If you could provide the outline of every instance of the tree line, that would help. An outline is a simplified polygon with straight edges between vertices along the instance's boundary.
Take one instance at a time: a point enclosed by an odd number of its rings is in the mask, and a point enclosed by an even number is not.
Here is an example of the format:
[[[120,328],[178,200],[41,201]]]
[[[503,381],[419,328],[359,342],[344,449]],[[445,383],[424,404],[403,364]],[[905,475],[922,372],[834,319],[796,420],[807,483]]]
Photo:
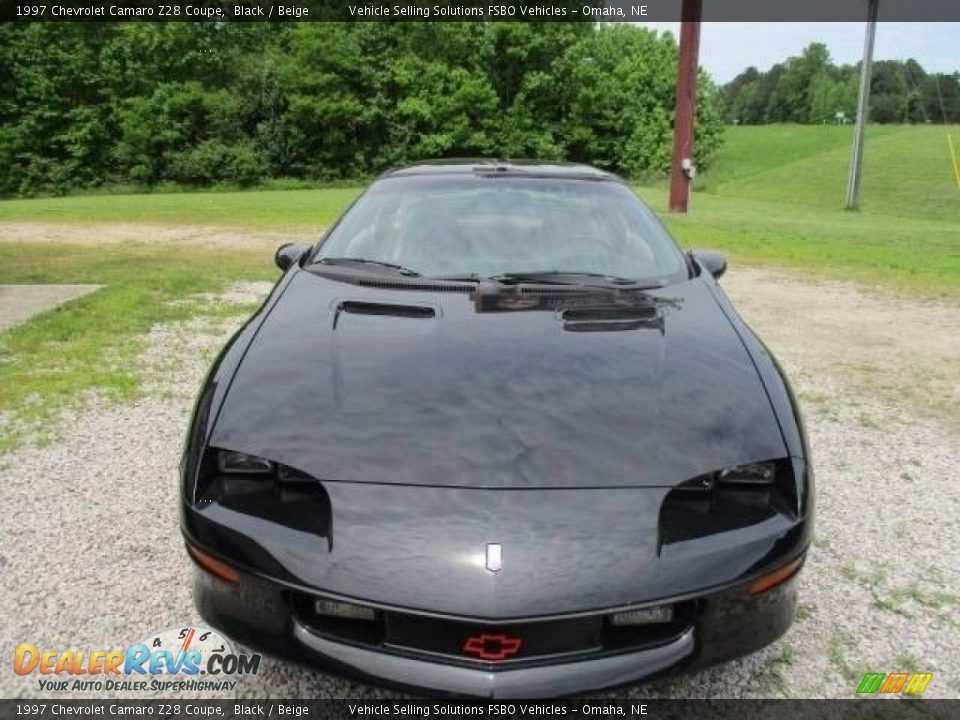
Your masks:
[[[764,73],[751,66],[721,89],[724,120],[731,123],[760,124],[786,122],[819,124],[855,120],[860,78],[860,65],[834,65],[826,45],[813,42],[799,55],[775,65]],[[869,121],[879,123],[960,123],[960,72],[929,74],[915,59],[903,61],[877,61],[872,68],[870,110]]]
[[[437,156],[496,156],[583,161],[636,177],[667,172],[670,160],[677,49],[673,36],[634,26],[579,23],[305,23],[301,24],[205,23],[40,23],[0,25],[0,195],[54,194],[99,187],[254,185],[275,179],[315,182],[362,178],[392,166]],[[698,91],[697,162],[703,168],[721,141],[720,93],[706,74],[701,74]]]

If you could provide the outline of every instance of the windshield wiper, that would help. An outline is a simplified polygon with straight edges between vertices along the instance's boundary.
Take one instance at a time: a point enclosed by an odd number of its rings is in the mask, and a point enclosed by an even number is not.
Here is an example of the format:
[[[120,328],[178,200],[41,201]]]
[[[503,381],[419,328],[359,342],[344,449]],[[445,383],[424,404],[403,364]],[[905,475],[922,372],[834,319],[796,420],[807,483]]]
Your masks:
[[[353,263],[371,265],[395,270],[403,275],[411,277],[421,277],[420,273],[416,271],[394,263],[364,258],[352,257],[345,257],[335,258],[325,257],[319,259],[317,263],[332,265],[348,264]]]
[[[506,284],[525,283],[540,283],[564,285],[583,285],[582,278],[606,280],[606,286],[637,286],[637,280],[600,273],[588,272],[551,270],[550,271],[512,272],[503,273],[493,276],[489,279]],[[662,287],[658,284],[642,289],[650,289]]]

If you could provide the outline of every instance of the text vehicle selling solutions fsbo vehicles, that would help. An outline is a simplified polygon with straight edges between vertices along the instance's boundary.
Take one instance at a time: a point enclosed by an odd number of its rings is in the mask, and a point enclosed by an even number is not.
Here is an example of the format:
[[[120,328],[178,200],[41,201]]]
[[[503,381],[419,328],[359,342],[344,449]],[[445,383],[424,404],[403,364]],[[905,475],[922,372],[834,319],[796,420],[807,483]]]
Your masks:
[[[727,263],[715,252],[682,253],[654,215],[619,177],[581,165],[445,160],[390,172],[375,181],[315,246],[284,245],[275,258],[284,272],[269,297],[220,354],[199,396],[182,460],[182,531],[196,567],[195,601],[210,625],[255,648],[335,672],[420,691],[494,697],[538,697],[586,692],[730,659],[766,645],[789,629],[796,605],[795,581],[813,532],[813,474],[797,404],[778,363],[738,315],[717,282]]]

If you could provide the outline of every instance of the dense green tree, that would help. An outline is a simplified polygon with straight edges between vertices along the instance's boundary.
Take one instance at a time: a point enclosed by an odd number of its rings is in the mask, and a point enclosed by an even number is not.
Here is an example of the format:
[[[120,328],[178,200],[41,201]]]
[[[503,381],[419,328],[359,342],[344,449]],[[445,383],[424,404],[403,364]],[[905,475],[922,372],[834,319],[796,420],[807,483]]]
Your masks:
[[[849,121],[855,117],[860,75],[860,65],[833,65],[825,45],[813,42],[799,57],[793,57],[763,73],[750,67],[720,89],[724,118],[729,122],[752,124],[780,122],[815,123],[834,122],[838,112],[842,112]],[[902,61],[879,61],[874,64],[871,86],[871,121],[882,123],[925,122],[960,122],[960,102],[945,102],[942,109],[936,89],[937,83],[949,87],[946,96],[953,98],[955,75],[928,75],[922,66],[913,59]]]
[[[925,117],[934,122],[945,122],[960,123],[960,71],[951,75],[944,74],[930,75],[924,78],[922,85],[922,96],[925,113]]]
[[[262,24],[256,23],[41,23],[0,26],[0,194],[59,193],[106,184],[252,185],[270,177],[328,180],[361,177],[426,157],[486,155],[580,160],[631,174],[663,173],[669,162],[677,47],[673,37],[631,25],[575,23],[343,23]],[[704,165],[720,140],[717,90],[704,73],[698,89],[698,163]]]
[[[830,64],[830,57],[826,46],[821,43],[811,43],[799,57],[789,58],[785,63],[783,72],[769,95],[766,115],[769,120],[775,122],[806,122],[810,120],[811,95],[811,86],[817,78],[827,75]]]

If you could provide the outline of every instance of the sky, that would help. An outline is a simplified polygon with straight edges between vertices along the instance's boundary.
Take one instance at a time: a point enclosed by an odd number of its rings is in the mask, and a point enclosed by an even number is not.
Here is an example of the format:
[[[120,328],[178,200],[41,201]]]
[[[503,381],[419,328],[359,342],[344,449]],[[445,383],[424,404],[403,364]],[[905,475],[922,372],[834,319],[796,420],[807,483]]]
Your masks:
[[[828,46],[833,60],[839,64],[859,62],[863,53],[865,23],[731,23],[703,22],[701,37],[700,63],[718,83],[726,83],[752,64],[762,71],[790,56],[797,55],[811,42],[823,42]],[[878,60],[915,58],[928,72],[954,72],[960,70],[960,23],[899,23],[887,22],[878,24],[874,58]],[[659,30],[669,30],[679,37],[679,23],[641,23]]]

